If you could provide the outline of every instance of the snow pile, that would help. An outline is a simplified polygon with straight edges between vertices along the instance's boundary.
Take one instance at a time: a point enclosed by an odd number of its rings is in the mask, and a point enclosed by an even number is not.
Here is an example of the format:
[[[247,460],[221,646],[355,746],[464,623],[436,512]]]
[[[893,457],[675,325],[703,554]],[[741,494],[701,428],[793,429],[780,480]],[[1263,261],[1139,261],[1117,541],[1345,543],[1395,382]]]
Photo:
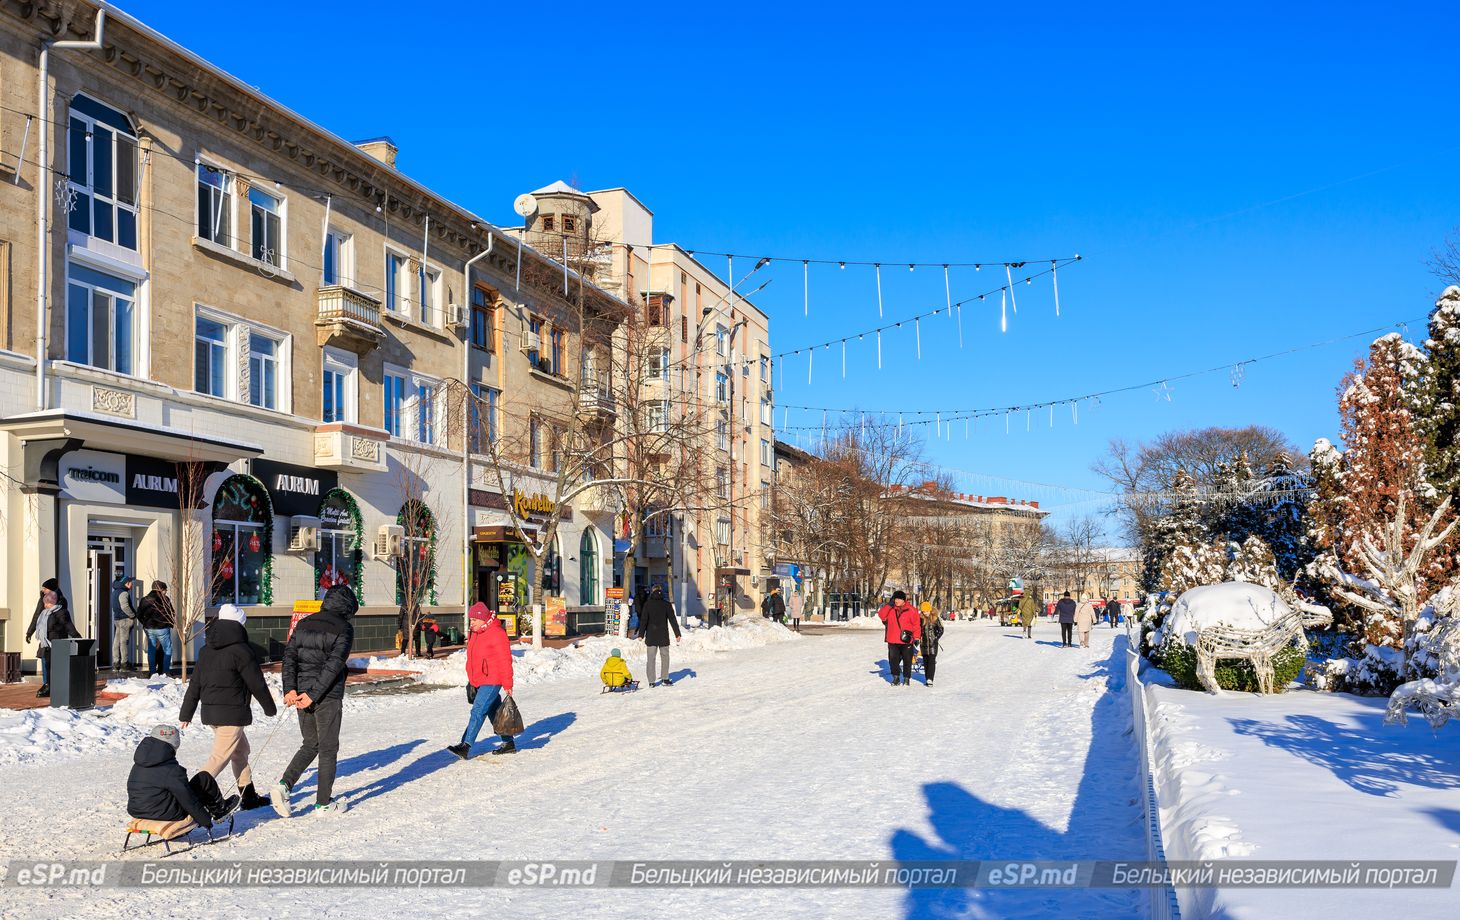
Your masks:
[[[57,754],[84,754],[103,747],[134,746],[158,723],[175,723],[185,687],[182,682],[171,678],[133,678],[108,682],[104,692],[125,696],[107,708],[78,712],[67,709],[47,708],[18,711],[0,710],[0,764],[26,763]]]
[[[1240,582],[1227,582],[1194,588],[1184,592],[1172,607],[1170,613],[1152,637],[1151,646],[1159,648],[1169,641],[1179,641],[1194,647],[1200,630],[1220,624],[1243,630],[1261,631],[1275,624],[1293,611],[1272,589],[1258,585]]]
[[[523,686],[574,677],[596,676],[612,649],[619,648],[637,676],[642,671],[646,655],[644,645],[637,640],[613,636],[585,638],[568,647],[535,649],[514,643],[514,683]],[[735,618],[728,626],[686,631],[681,642],[671,647],[671,665],[701,661],[716,653],[764,646],[779,642],[800,640],[801,636],[763,617]],[[400,656],[351,660],[351,666],[368,668],[417,671],[421,683],[436,686],[462,686],[466,682],[464,650],[458,650],[445,659],[425,660]]]
[[[883,629],[885,624],[875,615],[860,615],[844,621],[828,621],[825,625],[854,629]]]

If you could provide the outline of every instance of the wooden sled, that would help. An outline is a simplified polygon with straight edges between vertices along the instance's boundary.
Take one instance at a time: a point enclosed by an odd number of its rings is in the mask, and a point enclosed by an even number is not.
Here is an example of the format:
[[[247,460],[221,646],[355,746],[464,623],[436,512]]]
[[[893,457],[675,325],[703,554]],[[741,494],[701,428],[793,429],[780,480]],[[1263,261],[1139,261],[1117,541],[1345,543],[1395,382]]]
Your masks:
[[[134,819],[127,827],[122,853],[160,845],[164,847],[163,858],[185,852],[197,847],[209,845],[230,838],[234,832],[235,813],[228,814],[226,829],[217,824],[210,828],[195,827],[184,833],[170,839],[138,827],[138,819]],[[201,830],[207,839],[192,840]],[[133,836],[141,837],[140,842],[133,842]]]
[[[619,687],[610,687],[605,685],[602,689],[600,693],[618,693],[631,692],[637,690],[640,682],[638,680],[630,679],[623,685]]]

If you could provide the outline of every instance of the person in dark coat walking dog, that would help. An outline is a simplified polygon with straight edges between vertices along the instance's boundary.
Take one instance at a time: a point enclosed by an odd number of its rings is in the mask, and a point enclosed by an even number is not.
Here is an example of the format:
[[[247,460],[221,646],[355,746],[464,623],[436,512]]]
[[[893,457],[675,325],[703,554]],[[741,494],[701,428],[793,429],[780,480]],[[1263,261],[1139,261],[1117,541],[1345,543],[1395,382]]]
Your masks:
[[[348,658],[353,639],[353,618],[360,604],[350,586],[337,584],[326,591],[320,611],[298,622],[284,651],[282,682],[285,691],[284,704],[298,708],[303,742],[275,786],[270,802],[281,817],[287,817],[291,812],[290,792],[302,774],[318,756],[316,812],[344,812],[345,800],[331,797],[336,770]]]
[[[138,746],[127,782],[127,809],[135,830],[148,832],[169,841],[198,827],[211,828],[215,821],[227,816],[239,802],[238,795],[223,798],[212,775],[202,770],[190,779],[176,759],[176,751],[180,743],[180,730],[172,725],[159,724]]]
[[[205,645],[200,653],[186,690],[179,717],[181,728],[187,729],[201,701],[203,723],[214,729],[213,750],[201,769],[217,778],[225,765],[231,765],[241,797],[241,809],[249,810],[269,805],[269,798],[258,794],[252,781],[249,763],[250,745],[244,729],[252,723],[251,698],[257,700],[267,716],[276,716],[276,704],[265,682],[258,658],[248,640],[245,611],[231,604],[224,604],[208,627]]]
[[[1071,597],[1070,592],[1066,591],[1056,605],[1055,612],[1061,627],[1062,647],[1073,647],[1073,630],[1075,622],[1075,617],[1078,605]]]
[[[655,584],[640,610],[636,638],[644,639],[647,655],[646,670],[650,688],[656,685],[656,654],[664,674],[662,681],[665,686],[673,685],[670,677],[669,634],[671,627],[677,643],[682,639],[673,604],[664,596],[662,585]]]

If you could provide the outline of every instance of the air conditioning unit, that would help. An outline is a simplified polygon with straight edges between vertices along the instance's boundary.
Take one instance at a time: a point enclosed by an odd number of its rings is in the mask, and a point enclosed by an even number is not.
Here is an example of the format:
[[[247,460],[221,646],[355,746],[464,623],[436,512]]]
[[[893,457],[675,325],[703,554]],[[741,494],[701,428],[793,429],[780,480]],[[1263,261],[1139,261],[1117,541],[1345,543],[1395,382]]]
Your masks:
[[[311,552],[319,550],[321,546],[320,523],[319,518],[304,516],[292,516],[289,522],[289,536],[288,551],[293,552]]]
[[[541,340],[540,333],[534,332],[524,332],[522,338],[522,342],[521,349],[525,352],[540,351],[541,347]]]
[[[758,586],[760,581],[760,575],[751,574],[750,581],[752,587]]]
[[[381,525],[378,530],[372,548],[372,557],[379,560],[388,560],[403,555],[404,528],[399,525]]]
[[[449,327],[455,329],[464,329],[467,324],[465,312],[460,304],[455,303],[451,303],[446,306],[446,322]]]

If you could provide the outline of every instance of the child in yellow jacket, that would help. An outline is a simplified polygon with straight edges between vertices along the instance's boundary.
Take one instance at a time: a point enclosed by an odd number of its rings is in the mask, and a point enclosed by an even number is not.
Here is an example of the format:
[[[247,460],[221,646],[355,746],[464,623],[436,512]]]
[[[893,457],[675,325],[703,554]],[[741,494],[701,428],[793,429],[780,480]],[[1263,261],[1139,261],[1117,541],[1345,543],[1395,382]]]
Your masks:
[[[633,681],[628,665],[618,648],[613,648],[601,668],[600,677],[606,689],[613,690],[621,689],[631,685]]]

